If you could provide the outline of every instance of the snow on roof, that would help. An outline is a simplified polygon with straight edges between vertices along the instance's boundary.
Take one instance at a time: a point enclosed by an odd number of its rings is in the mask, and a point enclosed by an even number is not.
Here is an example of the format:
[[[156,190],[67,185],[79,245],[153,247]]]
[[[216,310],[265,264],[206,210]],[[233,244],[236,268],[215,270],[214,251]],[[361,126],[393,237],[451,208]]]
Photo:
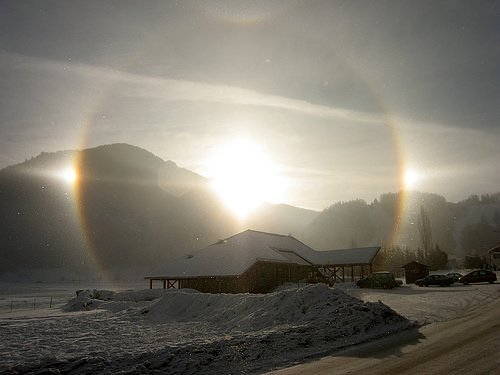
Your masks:
[[[312,250],[306,245],[291,236],[247,230],[226,239],[217,242],[205,248],[171,262],[156,272],[156,276],[167,277],[186,277],[219,276],[234,276],[242,274],[255,263],[259,261],[290,263],[297,263],[292,260],[290,253],[283,252],[284,249],[293,252]]]
[[[367,264],[371,263],[381,247],[366,247],[364,248],[340,249],[336,250],[320,251],[314,251],[312,259],[315,265],[354,265]]]
[[[287,259],[292,263],[295,263],[301,265],[312,265],[311,261],[305,258],[290,250],[280,249],[273,249],[278,251],[281,255]]]
[[[378,247],[359,249],[333,250],[327,251],[316,251],[290,235],[282,235],[251,230],[247,230],[228,238],[217,242],[193,253],[170,262],[160,269],[153,276],[149,276],[145,278],[172,278],[222,276],[234,276],[241,275],[254,264],[259,261],[289,263],[304,265],[326,265],[365,264],[370,263],[378,251]]]

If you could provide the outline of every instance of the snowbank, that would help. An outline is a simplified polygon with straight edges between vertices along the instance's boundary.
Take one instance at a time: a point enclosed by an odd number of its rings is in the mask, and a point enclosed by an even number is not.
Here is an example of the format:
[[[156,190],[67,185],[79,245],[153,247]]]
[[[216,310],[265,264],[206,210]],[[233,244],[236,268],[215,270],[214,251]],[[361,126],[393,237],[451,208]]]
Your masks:
[[[106,310],[116,313],[126,313],[130,319],[139,319],[153,323],[194,322],[205,322],[227,332],[244,332],[275,328],[283,325],[302,326],[325,324],[351,328],[355,331],[366,331],[369,327],[407,321],[381,302],[373,303],[366,303],[340,290],[330,288],[323,284],[317,284],[282,290],[267,294],[209,294],[187,289],[177,290],[164,290],[158,289],[137,291],[117,292],[102,290],[83,290],[77,292],[77,297],[69,301],[62,309],[66,311],[86,311],[96,309]]]
[[[62,310],[67,312],[74,311],[86,311],[98,309],[103,309],[115,312],[132,309],[143,306],[165,294],[166,291],[159,289],[152,289],[137,291],[126,291],[118,292],[107,290],[87,289],[89,290],[80,290],[76,291],[76,298],[72,299],[62,307]]]
[[[150,373],[156,370],[169,373],[245,373],[260,372],[329,353],[341,348],[409,328],[413,324],[380,302],[364,302],[341,291],[319,284],[261,295],[245,294],[206,294],[191,290],[152,290],[120,292],[97,290],[83,290],[63,307],[65,311],[95,311],[91,314],[84,314],[13,322],[1,333],[5,340],[0,346],[0,356],[4,357],[0,370],[22,373],[41,370],[70,373],[111,373],[115,372]]]

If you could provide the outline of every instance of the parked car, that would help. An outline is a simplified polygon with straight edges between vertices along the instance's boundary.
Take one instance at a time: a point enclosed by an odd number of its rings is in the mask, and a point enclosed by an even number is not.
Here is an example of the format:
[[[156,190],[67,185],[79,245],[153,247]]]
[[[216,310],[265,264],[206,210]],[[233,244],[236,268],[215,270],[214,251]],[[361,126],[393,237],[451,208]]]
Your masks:
[[[454,283],[459,281],[459,278],[463,276],[463,275],[457,272],[452,272],[445,274],[452,279]]]
[[[424,286],[429,286],[433,285],[442,286],[449,286],[453,283],[453,279],[449,277],[446,275],[439,274],[435,274],[433,275],[429,275],[421,279],[415,280],[415,284],[421,287]]]
[[[360,279],[357,283],[357,286],[361,288],[375,288],[390,289],[398,286],[399,285],[395,278],[393,272],[375,272],[370,274],[364,278]]]
[[[487,270],[475,270],[459,278],[459,282],[466,284],[480,282],[486,282],[493,283],[497,281],[497,277],[495,273],[491,271]]]

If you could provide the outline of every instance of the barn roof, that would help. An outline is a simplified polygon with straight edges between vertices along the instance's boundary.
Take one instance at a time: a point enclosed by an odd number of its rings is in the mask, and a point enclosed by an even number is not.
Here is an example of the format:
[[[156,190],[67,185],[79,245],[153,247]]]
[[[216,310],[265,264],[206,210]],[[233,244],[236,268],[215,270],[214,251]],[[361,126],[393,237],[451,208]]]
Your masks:
[[[156,272],[157,275],[175,277],[195,277],[220,275],[221,276],[231,276],[240,275],[258,261],[290,263],[297,263],[299,259],[290,258],[299,258],[302,263],[307,263],[297,256],[297,252],[313,251],[308,246],[290,236],[248,230],[217,242],[207,247],[170,262]]]
[[[380,247],[365,247],[363,248],[342,249],[323,251],[314,251],[312,259],[314,264],[319,265],[335,265],[339,266],[344,265],[359,265],[372,263],[374,258],[380,249]]]
[[[154,275],[145,278],[173,278],[221,276],[236,276],[242,274],[258,261],[275,262],[304,265],[340,265],[363,264],[371,263],[379,248],[375,247],[360,249],[353,249],[322,251],[316,251],[290,235],[282,235],[251,230],[247,230],[170,262],[156,271]]]

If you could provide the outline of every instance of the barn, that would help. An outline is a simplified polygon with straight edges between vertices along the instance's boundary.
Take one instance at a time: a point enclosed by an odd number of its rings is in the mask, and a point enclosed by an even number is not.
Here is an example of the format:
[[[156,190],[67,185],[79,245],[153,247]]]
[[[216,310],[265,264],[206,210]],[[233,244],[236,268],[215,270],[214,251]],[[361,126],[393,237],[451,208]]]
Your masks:
[[[301,281],[334,283],[340,280],[345,280],[346,274],[353,280],[371,271],[371,264],[380,247],[374,247],[359,249],[316,251],[290,235],[284,235],[251,230],[247,230],[219,241],[207,247],[172,261],[162,267],[153,275],[144,277],[149,281],[149,287],[153,288],[153,281],[160,281],[164,288],[188,288],[211,293],[240,293],[244,292],[259,293],[267,292],[284,283]]]

